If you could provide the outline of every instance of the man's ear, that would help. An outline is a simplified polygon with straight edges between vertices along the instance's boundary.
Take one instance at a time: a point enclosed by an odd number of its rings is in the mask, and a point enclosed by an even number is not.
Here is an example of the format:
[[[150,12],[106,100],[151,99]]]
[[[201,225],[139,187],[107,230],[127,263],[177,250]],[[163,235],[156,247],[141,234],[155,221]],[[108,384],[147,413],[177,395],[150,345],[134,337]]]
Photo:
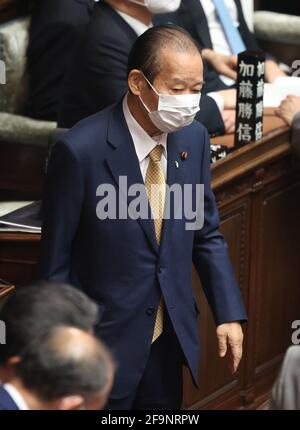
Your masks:
[[[128,86],[130,90],[133,94],[137,96],[141,96],[141,94],[142,88],[145,83],[145,79],[144,79],[142,74],[140,70],[136,69],[134,69],[130,71],[128,78]]]
[[[57,404],[55,409],[60,410],[76,410],[81,408],[81,407],[84,403],[84,399],[82,396],[78,395],[74,395],[72,396],[68,396],[64,397],[57,401]]]

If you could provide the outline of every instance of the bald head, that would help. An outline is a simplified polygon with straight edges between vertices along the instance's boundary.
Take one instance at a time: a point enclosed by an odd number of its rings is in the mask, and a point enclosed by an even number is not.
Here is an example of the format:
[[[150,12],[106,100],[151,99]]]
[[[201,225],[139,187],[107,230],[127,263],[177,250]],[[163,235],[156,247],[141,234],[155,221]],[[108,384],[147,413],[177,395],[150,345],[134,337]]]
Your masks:
[[[72,361],[79,364],[85,361],[91,360],[95,356],[108,357],[108,353],[103,344],[98,341],[95,337],[88,333],[79,329],[72,327],[65,327],[61,326],[53,329],[49,336],[46,337],[45,346],[49,353],[55,354],[62,359]]]
[[[26,351],[21,357],[21,361],[17,368],[17,375],[21,380],[26,389],[36,393],[43,401],[53,401],[68,396],[80,395],[85,398],[90,398],[105,392],[111,383],[114,371],[114,367],[112,359],[108,351],[103,344],[92,335],[81,330],[71,327],[65,327],[61,326],[53,329],[46,335],[38,339],[33,339]]]

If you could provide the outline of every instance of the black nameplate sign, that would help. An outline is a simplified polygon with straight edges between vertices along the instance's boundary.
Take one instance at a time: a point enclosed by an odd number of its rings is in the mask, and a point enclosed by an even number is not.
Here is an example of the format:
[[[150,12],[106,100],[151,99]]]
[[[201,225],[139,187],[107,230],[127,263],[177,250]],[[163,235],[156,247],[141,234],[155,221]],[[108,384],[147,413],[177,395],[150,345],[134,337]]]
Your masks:
[[[236,116],[235,147],[243,146],[248,143],[260,140],[263,134],[263,107],[264,85],[265,63],[265,54],[260,52],[244,51],[238,55],[238,66],[237,93]]]

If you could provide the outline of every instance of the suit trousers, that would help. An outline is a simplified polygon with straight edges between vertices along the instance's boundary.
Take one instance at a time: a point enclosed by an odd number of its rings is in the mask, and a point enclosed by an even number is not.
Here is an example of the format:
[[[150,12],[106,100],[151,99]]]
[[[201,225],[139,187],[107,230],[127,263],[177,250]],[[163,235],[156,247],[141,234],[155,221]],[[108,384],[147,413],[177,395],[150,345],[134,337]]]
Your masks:
[[[105,409],[110,410],[177,410],[181,409],[183,388],[183,365],[185,362],[184,356],[170,319],[165,309],[164,316],[164,328],[163,332],[160,336],[151,346],[150,352],[144,372],[138,385],[127,398],[119,399],[110,399]]]

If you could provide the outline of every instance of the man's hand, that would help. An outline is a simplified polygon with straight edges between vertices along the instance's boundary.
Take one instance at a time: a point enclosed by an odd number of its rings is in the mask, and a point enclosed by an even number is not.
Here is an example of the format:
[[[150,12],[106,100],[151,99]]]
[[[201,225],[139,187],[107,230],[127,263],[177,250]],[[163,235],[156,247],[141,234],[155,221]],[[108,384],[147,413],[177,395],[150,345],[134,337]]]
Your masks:
[[[300,97],[298,96],[288,95],[286,99],[282,101],[278,109],[276,110],[276,114],[286,121],[287,124],[290,125],[292,124],[294,116],[299,112],[300,112]]]
[[[232,134],[235,132],[236,116],[236,111],[234,110],[223,110],[222,114],[222,118],[224,123],[225,131],[226,134]]]
[[[280,77],[286,76],[286,75],[280,68],[276,62],[272,60],[266,60],[265,65],[265,78],[266,82],[270,83],[274,83],[277,78]]]
[[[217,334],[219,349],[219,356],[223,358],[227,355],[229,360],[229,366],[231,373],[235,373],[237,371],[240,361],[242,357],[243,343],[243,333],[241,325],[239,322],[231,322],[229,323],[222,324],[217,327]],[[228,346],[229,348],[228,354],[227,354]]]
[[[208,62],[219,75],[223,75],[235,80],[237,79],[237,74],[236,70],[237,66],[237,55],[223,55],[216,52],[210,49],[204,49],[202,52],[203,59]]]

